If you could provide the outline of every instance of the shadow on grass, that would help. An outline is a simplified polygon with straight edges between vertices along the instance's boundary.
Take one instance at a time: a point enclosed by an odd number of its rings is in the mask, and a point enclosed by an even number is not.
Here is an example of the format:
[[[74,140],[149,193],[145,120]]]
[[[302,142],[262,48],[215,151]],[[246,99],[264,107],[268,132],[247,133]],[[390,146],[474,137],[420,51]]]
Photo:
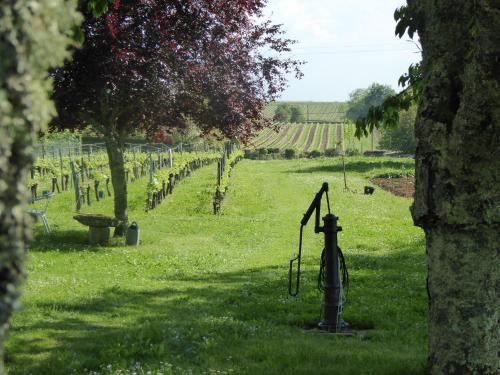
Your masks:
[[[371,366],[375,373],[421,373],[423,355],[411,366],[400,358],[411,358],[422,349],[423,342],[416,348],[408,349],[410,341],[416,341],[415,322],[424,321],[425,302],[414,298],[403,289],[394,289],[400,284],[413,290],[423,288],[423,283],[406,278],[409,273],[422,272],[422,254],[414,249],[420,243],[415,243],[381,259],[368,248],[364,254],[346,254],[349,267],[353,270],[351,278],[352,302],[347,311],[347,319],[356,326],[393,331],[390,335],[381,335],[367,341],[343,341],[334,352],[328,348],[324,337],[305,338],[299,328],[318,320],[322,294],[314,290],[317,274],[316,259],[306,258],[301,294],[297,299],[287,297],[287,265],[244,270],[240,272],[208,273],[197,276],[162,275],[162,280],[178,286],[144,290],[119,287],[107,288],[98,296],[77,302],[36,303],[37,308],[47,312],[47,318],[42,318],[22,330],[45,330],[52,343],[48,345],[16,337],[13,331],[9,357],[13,368],[10,374],[85,374],[84,369],[97,370],[103,365],[112,364],[128,368],[136,362],[156,364],[164,360],[182,368],[214,368],[218,366],[238,366],[238,362],[228,363],[229,355],[238,357],[254,366],[257,373],[271,366],[268,373],[286,370],[286,366],[295,366],[293,373],[309,373],[305,366],[315,358],[314,353],[328,356],[324,360],[332,365],[329,369]],[[397,307],[382,302],[395,298],[404,300],[420,312],[415,316],[403,316]],[[397,353],[381,362],[376,352],[383,345],[383,353]],[[256,350],[265,360],[251,362]],[[294,353],[292,363],[280,363],[290,356],[289,349]],[[399,317],[391,322],[385,321],[392,316]],[[34,357],[32,353],[43,353],[43,357]],[[380,280],[380,270],[387,276]],[[335,343],[342,338],[328,338]],[[363,270],[363,274],[357,275],[355,270]],[[283,345],[285,339],[292,349]],[[406,355],[398,356],[405,349]]]
[[[47,234],[40,230],[35,232],[34,239],[30,242],[29,249],[30,252],[71,252],[86,251],[97,252],[107,248],[106,247],[90,246],[88,240],[88,232],[85,230],[55,230],[48,234]]]
[[[415,167],[414,162],[405,160],[377,161],[377,159],[371,159],[366,161],[362,160],[350,161],[346,158],[345,167],[347,172],[367,173],[374,170],[387,168],[396,169],[410,169]],[[325,164],[312,167],[299,169],[291,172],[300,173],[314,173],[318,172],[329,173],[342,173],[344,169],[343,170],[342,158],[335,158],[333,162],[329,161]],[[287,171],[288,173],[292,171]]]

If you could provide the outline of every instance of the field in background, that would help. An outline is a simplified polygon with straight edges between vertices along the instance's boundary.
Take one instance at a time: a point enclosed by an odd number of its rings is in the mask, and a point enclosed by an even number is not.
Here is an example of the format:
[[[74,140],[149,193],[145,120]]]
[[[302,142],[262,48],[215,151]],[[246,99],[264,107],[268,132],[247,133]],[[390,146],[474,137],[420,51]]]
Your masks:
[[[278,132],[271,129],[265,129],[255,138],[251,142],[249,146],[254,149],[265,148],[274,148],[282,150],[289,149],[294,149],[300,152],[307,152],[316,151],[325,152],[325,150],[337,148],[337,143],[342,142],[344,150],[354,150],[360,153],[368,150],[372,150],[372,136],[366,137],[359,140],[354,136],[354,124],[331,124],[311,123],[309,124],[281,124]],[[373,148],[377,149],[379,136],[377,131],[373,138]]]

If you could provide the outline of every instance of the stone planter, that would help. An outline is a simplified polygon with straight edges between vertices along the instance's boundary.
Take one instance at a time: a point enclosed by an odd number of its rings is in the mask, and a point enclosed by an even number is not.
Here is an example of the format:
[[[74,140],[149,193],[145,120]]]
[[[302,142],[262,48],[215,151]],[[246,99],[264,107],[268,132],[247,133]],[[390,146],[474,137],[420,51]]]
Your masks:
[[[110,227],[115,227],[118,225],[118,221],[114,218],[102,215],[96,214],[79,214],[74,216],[74,219],[84,225],[89,227],[88,237],[90,245],[106,245],[109,243],[110,233]]]
[[[108,227],[95,227],[89,226],[89,230],[88,234],[89,244],[92,245],[106,245],[109,243],[110,233],[110,228]]]

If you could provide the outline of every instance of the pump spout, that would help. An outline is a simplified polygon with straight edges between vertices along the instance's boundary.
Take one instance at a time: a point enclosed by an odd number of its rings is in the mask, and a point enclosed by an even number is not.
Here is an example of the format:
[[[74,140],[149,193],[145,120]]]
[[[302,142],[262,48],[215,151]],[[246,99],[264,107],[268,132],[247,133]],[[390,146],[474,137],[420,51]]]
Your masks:
[[[301,221],[301,225],[303,226],[307,225],[308,222],[311,216],[316,209],[317,213],[317,219],[316,226],[319,226],[319,216],[321,201],[323,194],[329,191],[329,187],[327,182],[324,182],[321,188],[316,195],[312,202],[310,206],[304,215]]]

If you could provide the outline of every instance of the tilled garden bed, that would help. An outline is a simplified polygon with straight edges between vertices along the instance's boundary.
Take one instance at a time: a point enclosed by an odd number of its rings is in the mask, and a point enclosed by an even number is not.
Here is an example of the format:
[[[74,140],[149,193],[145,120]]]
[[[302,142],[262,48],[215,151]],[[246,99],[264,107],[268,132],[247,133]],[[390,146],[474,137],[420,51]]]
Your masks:
[[[390,192],[397,196],[412,198],[415,191],[415,177],[399,177],[397,178],[372,178],[371,182],[385,190]]]

